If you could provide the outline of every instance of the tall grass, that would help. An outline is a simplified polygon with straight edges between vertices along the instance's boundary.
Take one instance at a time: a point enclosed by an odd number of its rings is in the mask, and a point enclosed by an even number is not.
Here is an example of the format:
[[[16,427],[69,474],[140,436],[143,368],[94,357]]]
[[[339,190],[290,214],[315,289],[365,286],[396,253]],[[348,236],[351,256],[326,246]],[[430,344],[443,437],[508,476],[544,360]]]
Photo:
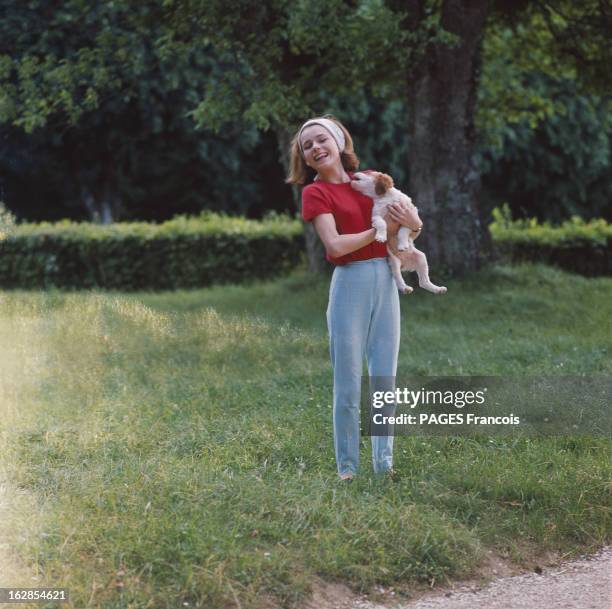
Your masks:
[[[342,580],[357,589],[464,575],[474,570],[489,547],[518,559],[534,549],[558,549],[569,553],[599,547],[610,535],[609,441],[601,438],[396,438],[397,483],[372,477],[368,442],[363,441],[360,477],[349,487],[337,484],[331,436],[331,383],[325,323],[326,281],[298,272],[287,279],[248,287],[228,286],[192,292],[130,295],[94,293],[3,293],[0,297],[1,463],[14,484],[33,498],[31,508],[11,515],[14,530],[31,531],[18,539],[22,559],[36,567],[47,585],[69,587],[74,607],[137,608],[293,606],[306,596],[315,577]],[[449,284],[449,294],[440,299],[420,291],[402,301],[401,374],[609,374],[611,280],[580,278],[539,266],[500,267]]]

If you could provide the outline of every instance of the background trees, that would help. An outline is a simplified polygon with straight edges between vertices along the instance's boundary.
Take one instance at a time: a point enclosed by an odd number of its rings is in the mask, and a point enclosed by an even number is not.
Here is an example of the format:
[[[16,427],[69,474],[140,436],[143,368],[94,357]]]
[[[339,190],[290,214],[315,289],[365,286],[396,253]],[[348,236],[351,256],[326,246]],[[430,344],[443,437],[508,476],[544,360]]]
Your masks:
[[[216,135],[199,130],[189,113],[204,94],[204,84],[210,88],[223,77],[223,56],[215,56],[206,41],[185,42],[177,38],[168,24],[169,18],[163,2],[106,2],[90,3],[67,0],[51,9],[46,1],[24,3],[7,1],[0,42],[2,88],[0,94],[0,122],[2,126],[1,153],[7,203],[28,218],[89,217],[104,221],[129,218],[163,219],[177,212],[196,212],[205,207],[253,214],[254,202],[263,200],[262,184],[269,182],[266,193],[288,193],[282,184],[282,171],[269,153],[269,136],[253,127],[227,125],[223,134]],[[274,200],[267,205],[274,210]]]
[[[4,0],[0,31],[0,187],[7,205],[20,216],[31,218],[159,219],[209,208],[257,216],[270,209],[295,211],[296,196],[282,181],[289,136],[305,116],[332,111],[353,130],[363,166],[385,169],[420,203],[428,228],[423,238],[432,263],[459,272],[475,267],[486,252],[486,225],[489,208],[507,200],[515,213],[557,220],[576,212],[588,217],[604,213],[611,194],[606,61],[612,59],[604,38],[611,15],[608,2],[446,0],[442,1],[246,0],[159,0],[86,3],[78,0],[56,2]],[[311,260],[320,260],[320,252],[311,247]]]

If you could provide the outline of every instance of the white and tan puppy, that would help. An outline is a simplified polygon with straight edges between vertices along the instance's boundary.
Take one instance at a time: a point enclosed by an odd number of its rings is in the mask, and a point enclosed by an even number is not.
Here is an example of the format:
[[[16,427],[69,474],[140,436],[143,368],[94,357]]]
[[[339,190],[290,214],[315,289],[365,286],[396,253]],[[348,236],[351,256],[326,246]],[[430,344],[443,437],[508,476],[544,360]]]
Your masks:
[[[437,286],[430,281],[427,259],[424,253],[414,247],[414,240],[419,236],[422,226],[417,208],[409,197],[394,187],[392,178],[386,174],[372,171],[355,173],[350,185],[356,190],[373,199],[372,225],[376,230],[375,240],[382,242],[386,241],[390,267],[396,283],[400,292],[408,294],[413,291],[411,287],[407,286],[401,274],[402,270],[416,271],[419,279],[419,286],[435,294],[444,294],[448,289],[443,286]],[[387,233],[387,225],[384,218],[387,212],[388,205],[394,202],[402,203],[407,206],[412,217],[410,227],[401,226],[397,233]]]

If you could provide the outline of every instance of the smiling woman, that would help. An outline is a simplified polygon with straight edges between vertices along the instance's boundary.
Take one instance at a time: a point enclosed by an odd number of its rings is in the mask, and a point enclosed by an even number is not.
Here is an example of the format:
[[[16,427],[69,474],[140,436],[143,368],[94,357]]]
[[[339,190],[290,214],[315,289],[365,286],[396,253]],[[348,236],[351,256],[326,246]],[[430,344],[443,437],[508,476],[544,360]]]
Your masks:
[[[325,165],[338,168],[335,162],[339,157],[342,168],[346,171],[355,171],[359,166],[359,160],[354,151],[352,138],[346,129],[330,115],[308,121],[302,126],[291,143],[290,170],[286,182],[302,186],[310,182],[317,174],[320,166],[325,172]],[[339,181],[348,180],[348,175],[335,177]]]
[[[307,120],[296,133],[291,146],[291,170],[286,182],[305,186],[302,193],[302,213],[304,220],[312,222],[327,252],[327,259],[336,265],[330,287],[327,316],[334,381],[333,402],[334,444],[338,474],[342,480],[351,480],[357,472],[359,463],[360,414],[361,381],[364,355],[367,359],[370,377],[395,378],[399,345],[400,310],[398,294],[387,261],[386,244],[375,241],[375,230],[371,227],[372,199],[356,191],[349,185],[359,165],[350,134],[344,126],[331,115]],[[374,472],[393,472],[393,437],[389,435],[372,436],[372,455]],[[396,208],[391,211],[392,219],[400,223],[405,222],[405,208]]]

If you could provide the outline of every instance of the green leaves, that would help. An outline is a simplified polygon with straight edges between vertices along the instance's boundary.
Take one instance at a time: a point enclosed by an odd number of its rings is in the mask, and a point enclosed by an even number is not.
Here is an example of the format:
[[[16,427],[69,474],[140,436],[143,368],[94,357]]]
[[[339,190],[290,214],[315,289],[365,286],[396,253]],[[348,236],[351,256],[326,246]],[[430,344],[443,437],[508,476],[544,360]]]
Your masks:
[[[204,86],[204,95],[192,115],[200,127],[219,129],[223,123],[237,121],[263,129],[287,129],[307,115],[320,111],[322,93],[345,94],[357,93],[367,84],[401,80],[399,71],[396,79],[391,72],[401,65],[398,60],[406,54],[397,14],[380,1],[348,3],[339,0],[260,3],[253,0],[239,0],[204,3],[192,0],[180,11],[174,7],[173,20],[175,30],[209,40],[212,54],[219,58],[232,57],[231,61],[224,64],[220,83],[216,78],[208,79]],[[241,87],[233,86],[236,81],[240,81]]]
[[[541,20],[537,16],[525,24],[520,24],[514,29],[493,22],[488,26],[484,40],[483,64],[476,117],[476,124],[480,131],[486,133],[488,141],[496,147],[502,144],[503,132],[507,125],[525,121],[533,128],[542,120],[559,110],[559,106],[551,95],[542,74],[548,74],[551,79],[575,79],[575,74],[570,66],[559,67],[556,60],[550,55],[548,48],[551,39],[550,34]]]
[[[11,113],[5,112],[0,118],[30,132],[46,126],[51,120],[73,126],[87,119],[87,113],[100,108],[101,103],[116,112],[124,105],[140,99],[142,83],[146,83],[147,92],[155,91],[159,94],[179,88],[180,76],[188,60],[181,45],[173,46],[165,23],[163,6],[156,0],[134,4],[126,1],[100,2],[93,5],[76,0],[65,0],[57,10],[48,10],[47,3],[41,0],[28,3],[25,9],[22,3],[8,1],[7,17],[0,25],[0,35],[3,41],[4,53],[0,62],[0,87],[14,101]],[[164,71],[158,70],[163,61]]]
[[[612,122],[609,117],[610,102],[596,95],[581,95],[575,80],[552,78],[532,72],[524,81],[528,89],[551,105],[551,111],[542,116],[528,110],[506,117],[501,110],[494,122],[486,129],[482,126],[481,165],[487,200],[494,206],[504,199],[509,202],[515,216],[535,216],[558,222],[573,215],[591,218],[609,214],[609,202],[612,195],[610,144],[612,133]]]

